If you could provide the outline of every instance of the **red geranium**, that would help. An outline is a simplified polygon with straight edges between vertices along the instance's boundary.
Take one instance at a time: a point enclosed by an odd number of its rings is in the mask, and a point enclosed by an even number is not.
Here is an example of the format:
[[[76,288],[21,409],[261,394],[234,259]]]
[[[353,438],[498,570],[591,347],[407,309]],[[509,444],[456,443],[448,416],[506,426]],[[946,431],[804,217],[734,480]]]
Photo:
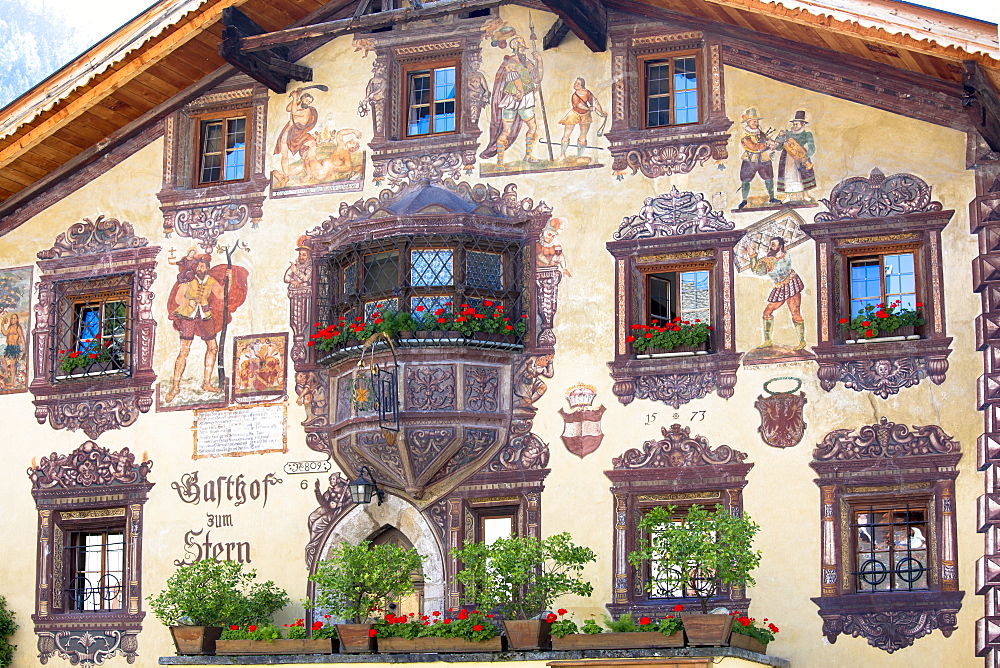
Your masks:
[[[375,628],[369,630],[368,635],[371,639],[377,636],[378,632]]]
[[[257,630],[257,626],[252,624],[247,627],[247,629],[248,631],[253,632]]]

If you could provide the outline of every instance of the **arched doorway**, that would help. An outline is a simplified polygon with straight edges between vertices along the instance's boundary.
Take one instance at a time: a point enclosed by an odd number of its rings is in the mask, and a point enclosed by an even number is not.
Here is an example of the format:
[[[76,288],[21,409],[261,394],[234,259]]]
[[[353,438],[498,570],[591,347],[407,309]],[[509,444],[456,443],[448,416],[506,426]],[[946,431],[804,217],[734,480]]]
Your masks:
[[[424,594],[424,575],[422,567],[411,572],[411,578],[415,592],[390,604],[388,612],[398,616],[413,614],[418,616],[423,614]],[[381,545],[388,544],[407,549],[412,549],[413,545],[407,537],[397,528],[391,526],[387,526],[373,534],[369,539],[373,545]]]

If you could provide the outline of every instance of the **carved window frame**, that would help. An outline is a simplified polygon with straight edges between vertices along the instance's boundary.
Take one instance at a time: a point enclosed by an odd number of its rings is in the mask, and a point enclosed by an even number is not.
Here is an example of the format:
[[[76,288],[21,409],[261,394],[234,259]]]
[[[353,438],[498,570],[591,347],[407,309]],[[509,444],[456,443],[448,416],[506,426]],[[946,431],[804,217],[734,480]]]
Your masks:
[[[612,90],[612,126],[607,136],[613,160],[612,169],[615,174],[623,174],[627,169],[650,178],[688,173],[712,160],[718,162],[728,159],[729,129],[733,122],[726,116],[721,36],[706,32],[666,25],[634,24],[634,17],[616,17],[610,28],[613,83]],[[647,127],[645,115],[646,93],[643,63],[652,59],[669,58],[688,53],[697,54],[699,111],[698,123]]]
[[[161,248],[149,246],[147,240],[136,236],[130,223],[100,216],[94,222],[87,219],[59,235],[53,248],[38,253],[40,275],[38,283],[32,346],[34,377],[28,389],[34,394],[35,416],[40,425],[48,420],[54,429],[81,429],[91,438],[96,438],[105,431],[129,426],[150,409],[156,375],[152,367],[156,328],[152,315],[152,285],[156,277],[156,258]],[[90,374],[66,378],[56,376],[61,342],[56,304],[66,284],[122,274],[131,285],[128,369],[124,372],[106,375]]]
[[[164,146],[161,190],[157,194],[164,220],[164,232],[196,239],[206,251],[214,249],[218,237],[226,232],[241,228],[248,222],[256,226],[263,218],[263,205],[270,179],[265,170],[268,88],[241,75],[232,78],[173,113],[164,120]],[[219,119],[241,115],[247,117],[246,132],[245,173],[244,179],[200,184],[198,172],[201,120],[213,118]]]
[[[827,434],[814,450],[811,466],[819,476],[815,481],[820,490],[821,558],[821,596],[812,599],[823,621],[823,633],[832,644],[840,634],[865,637],[871,646],[892,653],[939,628],[947,638],[955,628],[964,592],[959,590],[955,488],[961,446],[936,425],[906,427],[882,417],[879,422],[853,430],[840,428]],[[856,593],[852,571],[851,507],[863,504],[887,501],[925,503],[928,509],[928,590]]]
[[[713,391],[727,399],[733,395],[741,354],[735,350],[735,331],[734,248],[744,235],[746,230],[723,231],[623,239],[606,243],[608,250],[614,256],[616,277],[616,307],[614,359],[608,363],[614,381],[613,392],[626,406],[636,398],[662,401],[676,409],[693,399],[701,398]],[[694,266],[710,269],[710,307],[713,329],[710,354],[653,358],[634,355],[626,338],[633,333],[629,326],[645,318],[644,292],[645,274],[651,271],[669,272]]]
[[[97,663],[120,653],[132,664],[137,654],[139,634],[145,614],[141,607],[143,506],[153,485],[146,479],[153,463],[144,459],[138,465],[127,447],[115,453],[89,440],[68,455],[43,457],[40,464],[28,470],[38,516],[38,546],[36,570],[36,609],[32,617],[38,641],[39,657],[43,663],[55,654],[74,662],[97,657]],[[125,544],[123,587],[123,609],[102,611],[70,611],[65,609],[63,594],[69,571],[64,555],[69,535],[75,531],[112,526],[123,528]]]
[[[690,434],[690,428],[675,423],[669,428],[661,427],[661,439],[645,441],[641,449],[633,448],[612,460],[613,469],[604,473],[612,482],[611,492],[614,500],[612,601],[605,607],[614,615],[626,614],[654,616],[670,614],[677,603],[683,604],[688,611],[701,609],[697,597],[651,598],[644,588],[648,578],[648,566],[632,567],[627,557],[645,539],[637,525],[649,509],[658,506],[675,505],[682,509],[696,504],[711,507],[719,503],[735,515],[743,515],[743,492],[752,463],[745,463],[746,454],[726,445],[713,448],[704,437]],[[711,598],[711,604],[746,611],[750,604],[744,588],[724,586],[718,595]]]
[[[213,110],[189,114],[189,118],[192,124],[194,140],[191,145],[193,149],[191,160],[192,172],[190,184],[190,188],[204,188],[216,186],[224,186],[249,180],[251,176],[251,159],[255,150],[253,132],[253,106],[248,106],[234,109]],[[230,179],[223,178],[213,181],[202,181],[200,165],[205,153],[204,149],[205,129],[207,123],[219,121],[224,123],[237,118],[244,118],[244,157],[243,174],[240,178]],[[221,173],[225,173],[225,145],[222,146],[223,160],[220,166]],[[223,130],[223,141],[227,133]]]
[[[468,172],[474,168],[481,132],[477,120],[479,114],[473,112],[471,96],[458,89],[462,82],[471,81],[475,72],[474,61],[481,60],[481,49],[483,16],[464,17],[460,14],[452,14],[439,21],[432,34],[425,26],[394,26],[392,30],[365,35],[375,44],[376,59],[373,63],[368,95],[359,105],[359,113],[372,116],[372,140],[369,144],[373,165],[373,180],[378,184],[387,178],[407,171],[406,164],[408,159],[431,156],[446,164],[456,180],[463,168]],[[407,72],[415,67],[430,66],[441,61],[454,61],[456,68],[456,128],[454,132],[412,136],[407,136],[405,125],[408,100]]]
[[[815,215],[813,223],[801,224],[801,230],[816,241],[818,344],[813,349],[818,358],[820,386],[828,392],[840,382],[857,391],[870,391],[884,398],[927,377],[936,385],[945,382],[952,339],[946,331],[942,244],[941,234],[955,213],[930,199],[930,186],[914,175],[903,173],[885,176],[876,167],[869,177],[852,177],[838,184],[824,203],[830,211]],[[850,337],[840,323],[841,318],[850,318],[849,266],[852,259],[863,256],[879,256],[897,252],[913,252],[921,316],[926,321],[919,330],[920,339],[845,343]],[[885,191],[893,188],[909,197],[886,206]]]
[[[399,138],[409,140],[455,134],[462,126],[462,104],[464,96],[461,87],[464,81],[462,77],[462,65],[460,57],[446,57],[437,60],[429,61],[418,60],[414,61],[405,61],[401,63],[401,72],[400,119],[402,123]],[[434,72],[451,67],[455,69],[455,95],[454,99],[455,109],[455,129],[446,131],[436,132],[430,129],[424,133],[410,134],[408,128],[409,111],[412,105],[412,77],[414,73],[423,70],[429,70],[431,74],[431,81],[429,105],[433,107],[435,103],[434,92]],[[431,110],[431,128],[436,114]]]

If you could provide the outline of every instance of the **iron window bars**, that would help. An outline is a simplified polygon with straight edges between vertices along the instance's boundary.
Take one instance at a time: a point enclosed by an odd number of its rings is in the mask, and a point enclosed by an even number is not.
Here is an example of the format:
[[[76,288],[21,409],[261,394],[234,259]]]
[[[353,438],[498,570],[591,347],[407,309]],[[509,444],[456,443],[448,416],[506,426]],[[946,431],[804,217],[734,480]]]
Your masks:
[[[131,353],[132,273],[60,282],[56,284],[55,333],[49,371],[53,380],[106,375],[129,375]],[[68,371],[63,365],[65,359],[81,359],[82,363]]]

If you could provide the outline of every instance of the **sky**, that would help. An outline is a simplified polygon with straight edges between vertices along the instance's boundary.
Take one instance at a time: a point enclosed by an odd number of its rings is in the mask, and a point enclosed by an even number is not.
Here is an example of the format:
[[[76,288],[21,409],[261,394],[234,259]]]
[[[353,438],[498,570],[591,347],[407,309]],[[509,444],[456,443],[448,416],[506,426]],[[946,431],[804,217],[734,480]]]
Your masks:
[[[1,108],[152,5],[153,0],[0,0],[0,104]],[[1000,18],[1000,0],[920,0],[917,4],[996,23]]]

